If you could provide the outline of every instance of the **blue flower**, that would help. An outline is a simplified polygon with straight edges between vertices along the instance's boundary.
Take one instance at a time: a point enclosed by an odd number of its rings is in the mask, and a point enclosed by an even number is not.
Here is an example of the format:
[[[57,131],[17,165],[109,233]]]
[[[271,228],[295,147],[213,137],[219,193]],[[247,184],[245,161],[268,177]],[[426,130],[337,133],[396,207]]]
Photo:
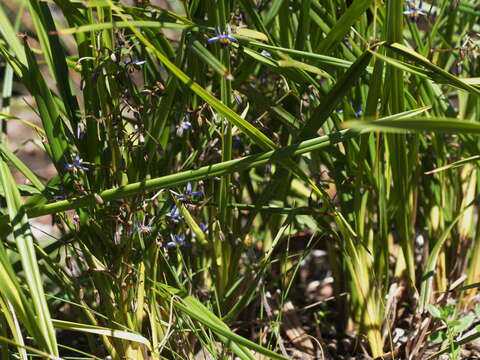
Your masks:
[[[233,97],[235,101],[238,105],[241,105],[242,104],[242,100],[240,96],[236,93],[238,92],[233,92]]]
[[[261,55],[265,56],[266,57],[270,57],[272,56],[268,51],[264,50],[262,50]]]
[[[184,246],[186,246],[185,237],[185,235],[172,235],[171,233],[171,241],[169,241],[166,245],[167,248],[174,248]]]
[[[209,226],[208,224],[204,223],[200,223],[199,226],[202,231],[204,234],[208,234],[209,232],[208,228]],[[196,236],[195,232],[192,232],[191,235],[194,240],[196,237]]]
[[[152,226],[142,225],[138,222],[135,222],[135,226],[133,230],[132,229],[131,234],[138,232],[139,233],[146,234],[152,231],[153,227]]]
[[[190,121],[189,120],[189,116],[190,115],[186,114],[183,119],[177,127],[177,136],[182,137],[184,132],[191,128],[192,125]]]
[[[83,161],[80,157],[79,155],[76,155],[72,163],[66,163],[64,169],[67,171],[75,171],[76,169],[81,170],[88,171],[89,169],[89,168],[82,165]]]
[[[427,14],[421,10],[417,8],[412,8],[408,10],[403,12],[403,14],[409,16],[413,17],[424,16]]]
[[[231,30],[230,25],[227,25],[227,28],[225,32],[221,32],[218,28],[219,27],[215,27],[215,32],[216,36],[208,39],[208,43],[216,42],[218,41],[222,47],[228,46],[232,42],[239,42],[236,38],[231,35]]]
[[[140,61],[136,58],[135,54],[133,57],[131,57],[130,61],[124,63],[125,68],[127,72],[132,73],[136,70],[138,70],[142,67],[140,66],[146,63],[146,60],[142,60]]]
[[[411,21],[414,22],[418,21],[418,20],[420,16],[424,16],[427,14],[421,10],[417,8],[412,8],[414,7],[410,8],[409,9],[409,10],[404,11],[403,14],[409,16]]]
[[[362,115],[363,115],[363,104],[360,104],[360,105],[359,109],[355,111],[355,115],[358,117]]]
[[[170,211],[166,213],[166,216],[170,218],[173,222],[177,223],[183,220],[183,216],[180,215],[180,212],[176,205],[174,205],[170,210]]]
[[[199,226],[202,231],[206,234],[208,234],[209,230],[208,232],[208,227],[209,227],[208,223],[200,223]]]
[[[189,129],[192,125],[189,121],[183,121],[181,124],[182,129],[185,131]]]
[[[192,186],[190,182],[188,182],[185,187],[184,192],[183,194],[179,194],[175,192],[172,191],[177,197],[180,200],[185,200],[183,201],[189,200],[194,197],[203,195],[203,192],[201,191],[192,191]]]

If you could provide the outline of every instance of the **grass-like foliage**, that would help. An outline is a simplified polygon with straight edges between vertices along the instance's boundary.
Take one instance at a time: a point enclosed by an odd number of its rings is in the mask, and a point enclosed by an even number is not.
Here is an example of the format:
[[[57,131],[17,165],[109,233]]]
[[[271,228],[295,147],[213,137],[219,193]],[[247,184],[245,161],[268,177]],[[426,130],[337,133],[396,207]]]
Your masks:
[[[286,342],[312,357],[334,351],[319,337],[322,328],[331,323],[339,334],[353,333],[358,340],[352,353],[414,359],[449,352],[452,358],[459,357],[463,336],[475,318],[461,315],[472,304],[480,278],[480,230],[477,176],[480,124],[479,8],[474,0],[443,1],[317,0],[132,0],[5,0],[0,3],[0,125],[0,358],[75,358],[128,360],[215,358],[289,358],[292,354]],[[40,178],[9,143],[8,124],[21,121],[38,135],[33,141],[55,166],[50,179]],[[326,252],[325,266],[332,279],[333,293],[328,303],[312,304],[298,295],[300,271],[312,281],[322,280],[304,262],[315,248]],[[300,326],[302,341],[291,336],[291,304],[306,306],[301,316],[304,328],[319,339],[312,343]],[[33,236],[31,219],[51,214],[54,224],[51,235],[43,239]],[[450,332],[452,315],[473,320]],[[22,98],[31,104],[29,119],[18,113]],[[400,328],[409,336],[402,343],[396,335]],[[449,335],[435,342],[426,333]],[[449,316],[438,315],[448,302]],[[470,332],[468,341],[479,336]]]

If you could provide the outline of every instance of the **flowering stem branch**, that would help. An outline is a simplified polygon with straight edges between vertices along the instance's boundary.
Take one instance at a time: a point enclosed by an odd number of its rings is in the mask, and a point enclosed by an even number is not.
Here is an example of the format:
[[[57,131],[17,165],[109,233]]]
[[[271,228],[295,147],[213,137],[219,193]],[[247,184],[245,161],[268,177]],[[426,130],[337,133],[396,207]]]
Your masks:
[[[99,197],[105,202],[117,200],[136,195],[143,192],[159,190],[163,188],[184,184],[190,181],[195,181],[240,171],[262,165],[272,161],[279,161],[288,157],[292,157],[332,145],[360,135],[360,132],[349,129],[338,132],[335,136],[329,135],[322,136],[276,150],[272,150],[261,153],[202,167],[194,170],[189,170],[144,181],[132,183],[124,186],[108,189],[98,194],[92,194],[71,199],[64,200],[41,206],[27,209],[27,213],[30,218],[96,205]]]

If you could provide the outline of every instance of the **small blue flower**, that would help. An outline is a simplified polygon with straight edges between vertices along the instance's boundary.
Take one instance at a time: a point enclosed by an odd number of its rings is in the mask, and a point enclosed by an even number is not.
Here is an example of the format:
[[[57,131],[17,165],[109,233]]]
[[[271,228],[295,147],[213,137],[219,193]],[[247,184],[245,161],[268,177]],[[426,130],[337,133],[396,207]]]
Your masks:
[[[360,117],[363,113],[363,104],[360,104],[360,105],[359,109],[355,111],[355,115],[358,117]]]
[[[190,115],[186,114],[183,119],[177,127],[177,136],[182,137],[184,132],[191,128],[192,124],[191,123],[189,120],[189,116]]]
[[[208,224],[204,223],[200,223],[199,226],[202,231],[204,234],[208,234],[209,232],[208,228],[209,226]],[[194,240],[196,237],[196,236],[195,232],[191,232],[191,235]]]
[[[140,60],[142,61],[137,60],[136,56],[134,55],[128,62],[124,62],[125,70],[126,68],[127,72],[132,73],[136,70],[139,70],[141,66],[142,65],[146,63],[146,60]]]
[[[177,196],[179,200],[188,200],[194,197],[203,195],[203,192],[201,191],[192,191],[192,186],[190,182],[188,182],[185,187],[184,192],[183,194],[178,194]]]
[[[209,227],[208,223],[200,223],[199,226],[202,231],[206,234],[208,234],[208,227]]]
[[[235,92],[233,92],[233,97],[235,101],[238,105],[241,105],[242,104],[242,100],[240,96]]]
[[[183,121],[181,124],[182,129],[185,131],[189,129],[192,125],[189,121]]]
[[[272,56],[268,51],[264,50],[262,50],[261,55],[265,56],[266,57],[270,57]]]
[[[66,163],[64,169],[67,171],[75,171],[76,169],[81,170],[88,171],[89,169],[89,168],[82,165],[83,161],[77,153],[72,163]]]
[[[427,14],[421,10],[417,8],[410,8],[410,9],[403,12],[404,15],[409,16],[411,21],[413,22],[417,22],[420,16],[424,16]]]
[[[216,36],[208,39],[208,43],[216,42],[218,41],[222,47],[225,47],[231,44],[231,42],[239,42],[236,38],[231,35],[231,30],[230,25],[227,25],[227,28],[225,32],[221,32],[218,28],[219,27],[215,27],[215,32]]]
[[[172,235],[171,233],[171,241],[169,241],[166,245],[166,247],[170,249],[173,248],[179,247],[186,246],[185,237],[185,235]]]
[[[173,222],[177,223],[183,220],[183,216],[180,215],[180,212],[176,205],[174,205],[170,210],[170,211],[166,213],[166,216],[170,218]]]
[[[131,233],[132,234],[137,232],[142,234],[146,234],[151,232],[153,228],[152,226],[142,225],[138,222],[135,222],[135,226]]]

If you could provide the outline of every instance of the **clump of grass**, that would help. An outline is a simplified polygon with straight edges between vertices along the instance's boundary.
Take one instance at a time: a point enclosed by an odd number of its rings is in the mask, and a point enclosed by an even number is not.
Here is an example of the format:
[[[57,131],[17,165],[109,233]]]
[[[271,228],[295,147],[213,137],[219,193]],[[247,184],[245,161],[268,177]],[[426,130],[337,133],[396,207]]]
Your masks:
[[[261,325],[274,317],[265,294],[280,289],[279,309],[291,297],[303,259],[317,246],[327,250],[332,278],[338,331],[354,330],[369,356],[423,356],[425,348],[392,341],[392,334],[404,321],[395,310],[398,306],[418,320],[407,323],[410,334],[424,330],[421,319],[429,316],[425,309],[465,273],[464,291],[447,293],[459,308],[469,305],[479,281],[476,161],[480,86],[478,79],[478,10],[469,2],[380,2],[368,0],[315,2],[309,0],[295,1],[209,0],[171,1],[159,7],[146,1],[10,1],[0,7],[0,52],[3,74],[1,123],[20,120],[9,104],[16,83],[35,100],[34,112],[43,126],[37,128],[40,149],[51,159],[56,174],[41,180],[8,146],[9,135],[4,126],[0,141],[0,280],[1,355],[7,359],[13,353],[26,360],[30,351],[42,357],[59,358],[68,344],[59,343],[54,328],[87,333],[81,356],[91,356],[101,338],[101,349],[115,359],[192,358],[202,350],[218,357],[254,358],[253,352],[279,359],[288,357],[278,325],[265,335]],[[29,219],[51,214],[60,235],[46,244],[33,237]],[[233,331],[234,323],[253,308],[260,325],[250,324],[251,334]],[[293,251],[296,232],[305,232],[310,240],[298,251]],[[26,178],[26,185],[16,184],[10,169],[14,168]],[[446,345],[462,340],[453,336]],[[59,310],[68,303],[68,315]]]

